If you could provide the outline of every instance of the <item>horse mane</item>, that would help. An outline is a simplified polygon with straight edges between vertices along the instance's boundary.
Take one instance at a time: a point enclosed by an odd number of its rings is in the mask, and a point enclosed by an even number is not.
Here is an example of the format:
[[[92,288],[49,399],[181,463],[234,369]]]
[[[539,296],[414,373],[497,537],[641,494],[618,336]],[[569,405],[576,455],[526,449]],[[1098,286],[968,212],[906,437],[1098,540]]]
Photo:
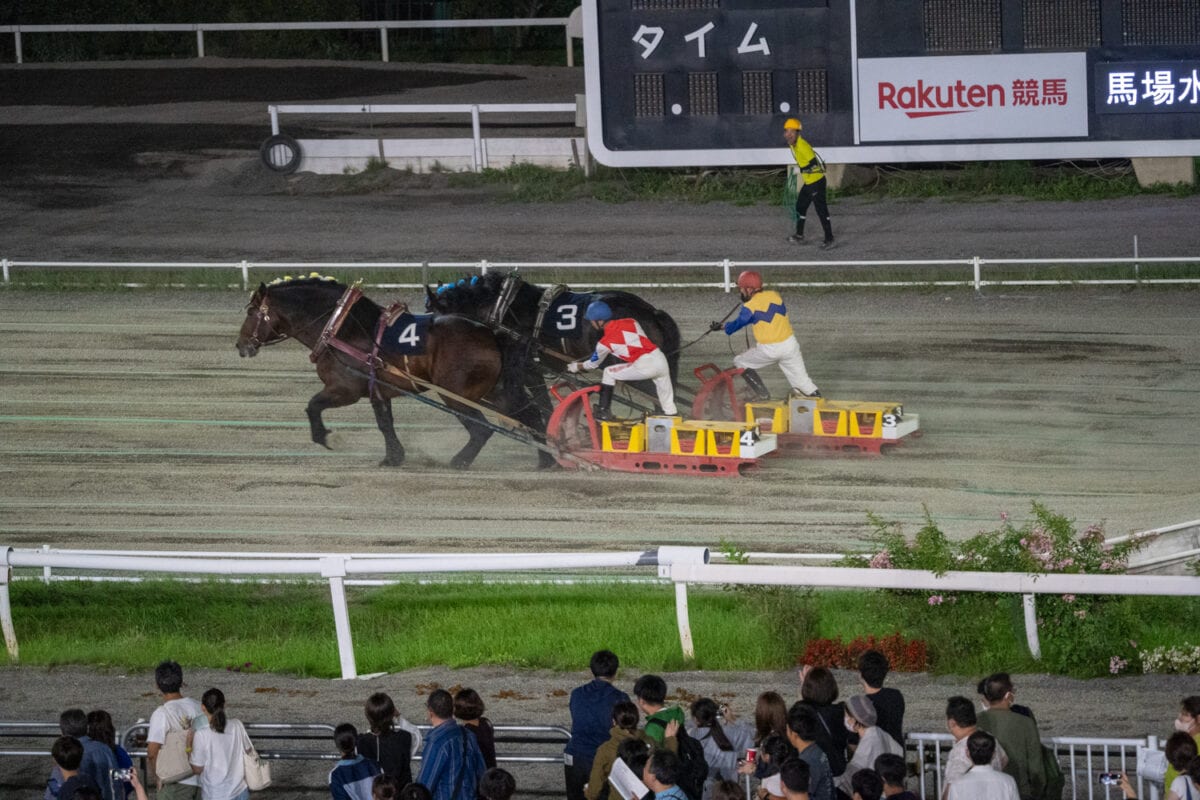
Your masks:
[[[297,289],[314,288],[335,291],[340,295],[349,287],[333,277],[314,272],[304,276],[281,276],[264,285],[269,289]],[[349,310],[347,320],[353,322],[355,326],[370,337],[382,311],[381,307],[364,294]]]
[[[328,285],[338,286],[344,289],[346,285],[331,276],[325,276],[313,271],[310,275],[296,276],[287,275],[276,278],[265,284],[268,288],[301,286]]]

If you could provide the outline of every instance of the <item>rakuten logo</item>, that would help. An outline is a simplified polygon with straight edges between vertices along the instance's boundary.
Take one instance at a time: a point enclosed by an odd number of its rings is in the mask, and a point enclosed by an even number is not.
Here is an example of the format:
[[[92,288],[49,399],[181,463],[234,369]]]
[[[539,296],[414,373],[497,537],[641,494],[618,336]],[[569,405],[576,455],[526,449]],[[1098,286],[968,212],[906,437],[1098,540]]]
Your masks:
[[[960,80],[947,85],[925,84],[923,80],[918,80],[915,86],[898,86],[889,82],[878,82],[878,109],[890,108],[904,111],[909,118],[915,118],[965,113],[978,108],[1007,105],[1004,87],[998,84],[965,84]]]

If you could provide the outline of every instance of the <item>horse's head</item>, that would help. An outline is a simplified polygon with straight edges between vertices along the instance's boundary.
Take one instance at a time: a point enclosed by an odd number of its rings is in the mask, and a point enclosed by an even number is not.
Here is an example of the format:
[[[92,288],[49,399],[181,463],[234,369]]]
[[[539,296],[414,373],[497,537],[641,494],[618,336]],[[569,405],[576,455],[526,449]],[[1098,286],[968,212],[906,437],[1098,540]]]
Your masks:
[[[277,313],[273,313],[268,288],[265,284],[261,283],[252,295],[246,307],[246,317],[240,330],[236,346],[241,357],[254,357],[261,347],[281,341],[288,337],[276,328],[281,321]]]
[[[444,285],[440,280],[435,288],[431,288],[427,283],[424,287],[426,296],[425,303],[425,310],[428,312],[441,313],[447,313],[439,293]]]

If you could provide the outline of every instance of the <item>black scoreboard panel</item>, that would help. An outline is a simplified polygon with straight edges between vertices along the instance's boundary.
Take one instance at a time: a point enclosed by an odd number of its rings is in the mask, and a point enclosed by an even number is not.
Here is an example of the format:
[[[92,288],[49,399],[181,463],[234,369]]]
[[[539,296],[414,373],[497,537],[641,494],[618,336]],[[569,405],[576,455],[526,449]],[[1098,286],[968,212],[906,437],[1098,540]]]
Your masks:
[[[1152,143],[1173,140],[1200,141],[1200,116],[1190,88],[1200,76],[1193,68],[1200,55],[1200,0],[584,0],[588,56],[589,143],[600,161],[620,165],[746,164],[787,162],[780,131],[785,117],[801,117],[805,137],[840,160],[937,160],[1012,156],[1004,148],[937,149],[963,140],[942,139],[923,144],[860,144],[856,137],[856,110],[864,100],[857,95],[858,60],[1081,52],[1087,54],[1088,142],[1137,142],[1127,153],[1117,148],[1043,148],[1044,156],[1170,154]],[[1167,103],[1159,85],[1168,71],[1176,95]]]
[[[845,2],[821,0],[591,0],[597,4],[604,143],[609,150],[697,150],[780,147],[782,121],[789,116],[801,116],[807,133],[825,142],[852,142],[852,97],[848,7]]]

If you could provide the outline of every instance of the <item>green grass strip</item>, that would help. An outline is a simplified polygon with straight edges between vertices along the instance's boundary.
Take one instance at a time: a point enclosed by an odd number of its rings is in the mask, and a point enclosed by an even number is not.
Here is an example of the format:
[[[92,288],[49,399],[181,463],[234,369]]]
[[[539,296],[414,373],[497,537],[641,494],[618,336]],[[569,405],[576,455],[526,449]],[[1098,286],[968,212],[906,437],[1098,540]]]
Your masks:
[[[1019,598],[976,594],[964,610],[976,635],[970,648],[961,646],[963,627],[941,624],[910,631],[898,627],[895,598],[886,592],[691,589],[689,604],[697,658],[688,664],[681,655],[675,620],[673,588],[669,585],[610,583],[559,585],[452,583],[347,589],[358,670],[365,673],[438,665],[453,667],[487,665],[574,670],[598,648],[609,647],[638,669],[776,670],[792,667],[808,638],[899,633],[927,640],[935,672],[975,675],[1002,668],[1014,671],[1048,671],[1025,653]],[[235,584],[162,581],[107,585],[19,581],[10,588],[22,664],[34,665],[81,664],[144,670],[169,657],[194,666],[237,668],[305,676],[337,677],[339,668],[328,588],[324,583]],[[1200,598],[1136,598],[1125,598],[1121,617],[1135,626],[1121,631],[1121,636],[1139,640],[1141,648],[1190,641],[1200,609]],[[1108,664],[1086,664],[1070,671],[1081,676],[1104,674]],[[1043,631],[1043,648],[1054,648],[1053,630]]]

